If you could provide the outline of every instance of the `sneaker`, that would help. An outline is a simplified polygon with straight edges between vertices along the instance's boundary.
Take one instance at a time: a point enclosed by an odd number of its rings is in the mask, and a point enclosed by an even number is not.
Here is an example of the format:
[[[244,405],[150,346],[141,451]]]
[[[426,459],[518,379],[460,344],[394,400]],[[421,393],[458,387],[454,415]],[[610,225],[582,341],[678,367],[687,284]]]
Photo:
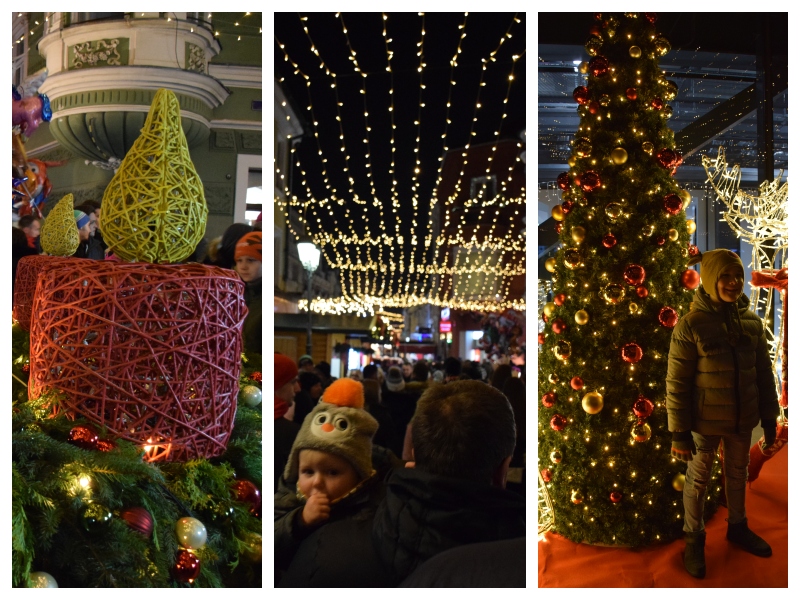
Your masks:
[[[694,532],[685,532],[685,538],[686,546],[684,556],[684,565],[688,573],[694,577],[699,578],[704,578],[706,571],[704,548],[706,536],[705,530]]]
[[[772,555],[772,550],[767,542],[749,529],[746,518],[742,522],[734,524],[728,523],[727,534],[727,539],[733,543],[738,545],[747,551],[759,557],[768,557]]]

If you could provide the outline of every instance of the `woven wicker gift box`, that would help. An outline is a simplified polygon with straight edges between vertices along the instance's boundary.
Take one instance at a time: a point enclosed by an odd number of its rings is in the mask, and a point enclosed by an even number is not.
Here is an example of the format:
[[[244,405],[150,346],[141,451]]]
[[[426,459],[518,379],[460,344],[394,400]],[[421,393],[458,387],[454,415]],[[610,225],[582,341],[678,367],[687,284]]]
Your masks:
[[[115,437],[127,439],[144,447],[147,461],[180,461],[217,456],[225,450],[235,418],[241,360],[241,329],[247,311],[243,298],[244,285],[233,271],[198,264],[172,265],[76,260],[42,272],[37,286],[32,311],[29,395],[32,399],[53,388],[65,395],[61,408],[105,428]]]
[[[44,255],[34,255],[21,258],[18,264],[13,297],[13,317],[25,331],[30,331],[31,321],[31,313],[34,295],[39,278],[46,269],[54,268],[69,262],[83,259],[76,259]]]

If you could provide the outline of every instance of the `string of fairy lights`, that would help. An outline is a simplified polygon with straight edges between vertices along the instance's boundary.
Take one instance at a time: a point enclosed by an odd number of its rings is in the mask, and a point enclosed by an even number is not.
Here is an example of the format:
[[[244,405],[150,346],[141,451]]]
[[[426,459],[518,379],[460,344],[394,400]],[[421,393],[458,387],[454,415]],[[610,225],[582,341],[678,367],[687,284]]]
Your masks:
[[[450,109],[458,59],[466,33],[468,12],[459,26],[461,32],[450,66],[446,119],[437,175],[425,215],[420,214],[420,183],[418,176],[423,167],[419,153],[425,103],[425,14],[420,12],[421,26],[417,44],[419,83],[417,115],[413,123],[415,134],[413,173],[408,178],[411,184],[411,210],[403,214],[398,187],[394,83],[392,39],[387,30],[389,15],[381,12],[382,30],[389,80],[390,160],[390,216],[395,224],[393,236],[386,229],[384,203],[379,197],[373,170],[366,82],[370,74],[361,69],[342,14],[336,12],[347,46],[350,64],[360,80],[365,132],[363,140],[366,177],[373,197],[366,200],[357,195],[348,144],[342,123],[343,113],[355,114],[353,107],[345,107],[339,94],[337,75],[326,63],[307,28],[308,17],[299,17],[311,51],[325,75],[325,84],[305,73],[276,36],[284,61],[292,65],[292,76],[303,78],[308,96],[307,110],[316,146],[316,165],[304,164],[293,145],[290,150],[290,163],[298,169],[305,200],[292,193],[286,175],[276,170],[276,181],[283,182],[285,199],[276,198],[276,203],[283,209],[292,235],[299,235],[288,218],[290,209],[299,214],[302,227],[310,232],[328,264],[342,273],[342,298],[313,300],[310,308],[316,312],[372,314],[375,309],[411,306],[424,303],[473,310],[500,310],[510,307],[524,311],[525,301],[508,297],[512,278],[525,274],[525,241],[520,213],[525,201],[523,182],[521,198],[505,197],[519,165],[522,143],[517,143],[517,155],[491,198],[481,189],[477,197],[465,203],[458,221],[451,222],[451,211],[445,211],[445,224],[435,231],[433,215],[437,203],[444,197],[444,206],[451,207],[461,191],[471,144],[481,107],[480,95],[485,73],[506,41],[512,37],[512,28],[521,22],[517,14],[491,54],[482,60],[482,71],[468,138],[453,193],[445,197],[441,190],[444,156],[448,151],[448,129],[451,124]],[[342,172],[349,182],[346,198],[338,193],[329,176],[330,163],[342,162],[324,154],[311,90],[314,85],[329,85],[333,89],[339,132],[339,153],[343,159]],[[319,169],[326,196],[318,199],[312,192],[307,172]],[[487,178],[491,173],[503,120],[508,116],[503,109],[486,170]],[[514,78],[514,68],[520,56],[514,55],[503,105],[507,105]],[[333,205],[344,206],[344,228],[338,221]],[[420,219],[426,228],[424,242],[418,235]],[[353,225],[357,218],[365,233],[357,233]],[[370,218],[370,209],[377,209],[378,219]],[[359,205],[358,216],[351,213],[352,205]],[[497,222],[502,208],[505,222]],[[412,248],[406,257],[406,241]],[[301,301],[301,311],[308,303]]]

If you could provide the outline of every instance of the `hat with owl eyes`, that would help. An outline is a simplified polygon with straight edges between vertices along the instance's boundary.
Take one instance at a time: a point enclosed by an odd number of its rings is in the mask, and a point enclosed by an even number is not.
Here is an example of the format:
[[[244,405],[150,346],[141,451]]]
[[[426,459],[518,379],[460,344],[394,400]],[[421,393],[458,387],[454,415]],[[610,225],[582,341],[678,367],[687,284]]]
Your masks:
[[[372,439],[378,427],[377,421],[364,409],[364,392],[362,383],[349,378],[342,378],[333,382],[325,391],[320,401],[305,418],[292,447],[283,477],[288,481],[297,479],[299,468],[299,452],[304,449],[316,450],[333,454],[347,460],[355,469],[362,481],[372,476]]]

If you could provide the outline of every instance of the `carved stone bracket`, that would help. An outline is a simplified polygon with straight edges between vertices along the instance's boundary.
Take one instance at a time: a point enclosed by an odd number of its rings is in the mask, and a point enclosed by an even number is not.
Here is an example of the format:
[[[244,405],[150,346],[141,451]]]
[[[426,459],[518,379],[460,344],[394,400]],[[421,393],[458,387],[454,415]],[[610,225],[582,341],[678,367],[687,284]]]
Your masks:
[[[200,46],[186,42],[186,70],[192,71],[205,74],[207,71],[207,64],[205,59],[205,55],[202,48]]]

